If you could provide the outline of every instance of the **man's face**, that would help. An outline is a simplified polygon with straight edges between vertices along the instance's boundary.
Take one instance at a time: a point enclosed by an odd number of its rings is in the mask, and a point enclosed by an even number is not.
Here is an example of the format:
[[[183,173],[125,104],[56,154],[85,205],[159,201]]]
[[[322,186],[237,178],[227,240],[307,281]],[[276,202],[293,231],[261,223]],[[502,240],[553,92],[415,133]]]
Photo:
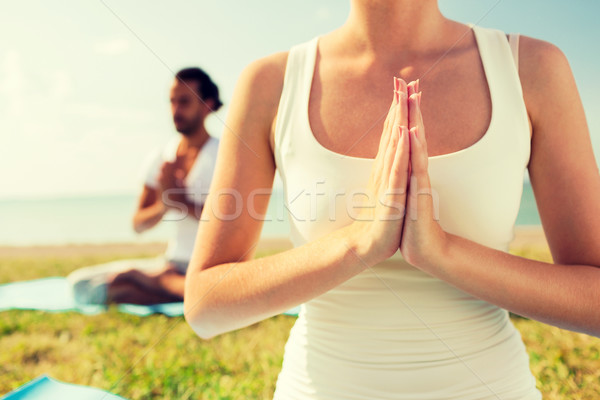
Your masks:
[[[199,125],[202,124],[207,111],[206,105],[201,101],[197,91],[199,83],[193,80],[185,81],[180,81],[176,79],[171,89],[170,94],[171,111],[176,130],[185,135],[189,135],[196,131]]]

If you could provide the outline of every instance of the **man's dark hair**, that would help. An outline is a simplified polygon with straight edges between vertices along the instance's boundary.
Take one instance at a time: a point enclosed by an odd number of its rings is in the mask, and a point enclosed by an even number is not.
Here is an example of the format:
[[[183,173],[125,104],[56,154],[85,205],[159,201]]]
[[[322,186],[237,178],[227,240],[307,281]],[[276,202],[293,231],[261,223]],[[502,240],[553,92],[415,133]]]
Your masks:
[[[174,77],[180,81],[188,81],[192,80],[198,82],[199,93],[198,94],[202,100],[212,99],[214,103],[213,111],[217,111],[222,105],[219,96],[219,91],[217,87],[208,75],[202,69],[195,67],[181,69]]]

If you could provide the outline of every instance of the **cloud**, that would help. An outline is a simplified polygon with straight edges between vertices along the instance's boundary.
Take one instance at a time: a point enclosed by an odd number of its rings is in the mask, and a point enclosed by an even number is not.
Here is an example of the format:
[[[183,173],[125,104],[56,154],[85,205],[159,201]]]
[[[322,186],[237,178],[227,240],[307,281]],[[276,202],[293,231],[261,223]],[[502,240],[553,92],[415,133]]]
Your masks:
[[[130,48],[130,44],[129,40],[120,38],[122,39],[116,39],[108,40],[96,43],[94,47],[94,51],[99,54],[111,56],[119,55],[127,52]]]

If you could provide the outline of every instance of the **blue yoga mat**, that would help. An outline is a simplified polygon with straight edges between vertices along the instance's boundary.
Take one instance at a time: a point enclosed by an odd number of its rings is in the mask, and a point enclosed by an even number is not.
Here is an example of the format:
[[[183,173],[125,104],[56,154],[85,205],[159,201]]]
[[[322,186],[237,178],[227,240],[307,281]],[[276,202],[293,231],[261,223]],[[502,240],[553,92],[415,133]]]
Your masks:
[[[0,400],[125,400],[124,398],[110,393],[100,389],[61,382],[49,377],[45,375],[40,376],[0,398]]]
[[[12,309],[20,309],[41,310],[55,312],[75,311],[87,314],[97,314],[106,311],[107,307],[102,305],[79,304],[75,302],[70,285],[66,278],[60,277],[52,277],[34,280],[9,283],[0,285],[0,311]],[[171,316],[183,316],[183,302],[148,305],[118,304],[118,311],[141,316],[159,313]],[[287,315],[298,316],[299,306],[283,313]]]

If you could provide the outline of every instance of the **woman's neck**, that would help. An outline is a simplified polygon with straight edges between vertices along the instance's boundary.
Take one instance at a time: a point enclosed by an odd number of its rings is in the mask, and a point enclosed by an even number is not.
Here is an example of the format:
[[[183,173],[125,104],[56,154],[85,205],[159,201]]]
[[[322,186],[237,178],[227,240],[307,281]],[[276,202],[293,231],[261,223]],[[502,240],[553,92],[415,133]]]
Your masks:
[[[350,13],[346,22],[338,31],[354,49],[362,53],[385,54],[403,52],[407,54],[426,51],[434,52],[438,49],[446,49],[443,33],[454,23],[442,15],[438,7],[437,0],[352,0]]]

